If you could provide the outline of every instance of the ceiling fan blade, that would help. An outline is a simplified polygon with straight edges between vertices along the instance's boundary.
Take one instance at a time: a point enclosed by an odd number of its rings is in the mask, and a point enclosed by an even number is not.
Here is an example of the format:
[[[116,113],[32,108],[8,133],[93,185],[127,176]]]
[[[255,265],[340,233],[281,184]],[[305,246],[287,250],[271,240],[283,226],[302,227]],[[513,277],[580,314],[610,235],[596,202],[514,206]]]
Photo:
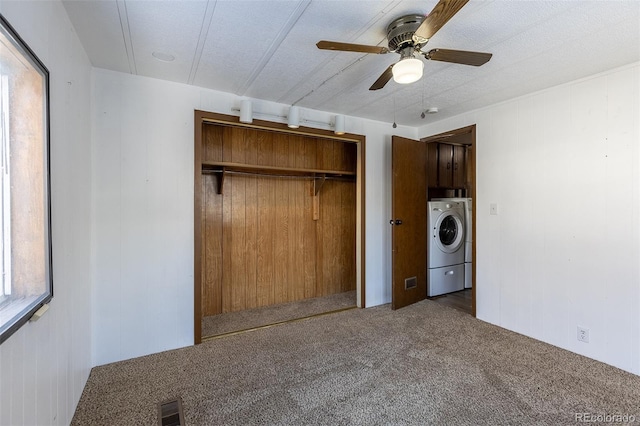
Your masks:
[[[392,71],[393,65],[390,65],[380,76],[373,84],[369,89],[370,90],[378,90],[382,88],[389,82],[393,75]]]
[[[446,62],[477,66],[481,66],[490,60],[492,56],[492,53],[487,53],[466,51],[445,49],[433,49],[424,53],[425,58],[427,59]]]
[[[389,49],[385,47],[355,44],[321,40],[316,45],[319,49],[330,50],[357,52],[380,54],[384,54],[389,53]]]
[[[414,42],[419,43],[425,43],[465,5],[470,0],[440,0],[431,12],[427,16],[415,32],[413,36]]]

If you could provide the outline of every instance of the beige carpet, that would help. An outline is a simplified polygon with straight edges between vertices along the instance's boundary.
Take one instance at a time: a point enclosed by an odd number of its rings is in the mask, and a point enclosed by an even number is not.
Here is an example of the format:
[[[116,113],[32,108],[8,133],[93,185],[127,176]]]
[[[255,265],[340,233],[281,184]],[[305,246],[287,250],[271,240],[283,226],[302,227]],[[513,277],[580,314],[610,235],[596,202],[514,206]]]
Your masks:
[[[640,377],[480,321],[462,312],[426,300],[395,312],[387,306],[352,310],[213,340],[204,344],[93,368],[74,417],[72,425],[157,425],[157,402],[181,395],[184,404],[186,424],[191,425],[503,425],[575,425],[576,413],[633,415],[640,422]]]
[[[202,321],[202,337],[213,336],[233,332],[306,317],[356,306],[356,290],[322,297],[312,298],[288,303],[284,303],[246,310],[205,317]]]

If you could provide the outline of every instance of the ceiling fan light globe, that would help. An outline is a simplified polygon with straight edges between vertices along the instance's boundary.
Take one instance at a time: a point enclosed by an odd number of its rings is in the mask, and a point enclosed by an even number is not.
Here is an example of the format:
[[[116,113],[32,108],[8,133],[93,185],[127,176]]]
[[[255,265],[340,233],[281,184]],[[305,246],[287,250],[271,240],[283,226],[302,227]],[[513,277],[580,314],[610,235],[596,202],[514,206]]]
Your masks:
[[[418,81],[423,76],[424,63],[420,59],[414,58],[407,58],[401,60],[393,66],[392,70],[394,81],[400,84],[409,84]]]

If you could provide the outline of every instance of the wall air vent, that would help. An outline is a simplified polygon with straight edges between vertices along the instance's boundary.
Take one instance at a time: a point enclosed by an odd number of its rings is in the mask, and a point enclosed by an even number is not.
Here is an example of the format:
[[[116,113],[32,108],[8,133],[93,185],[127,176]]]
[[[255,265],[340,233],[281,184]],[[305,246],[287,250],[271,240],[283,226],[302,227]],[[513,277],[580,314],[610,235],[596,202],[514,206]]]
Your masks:
[[[410,278],[406,278],[405,281],[405,290],[406,290],[417,287],[417,277],[412,277]]]

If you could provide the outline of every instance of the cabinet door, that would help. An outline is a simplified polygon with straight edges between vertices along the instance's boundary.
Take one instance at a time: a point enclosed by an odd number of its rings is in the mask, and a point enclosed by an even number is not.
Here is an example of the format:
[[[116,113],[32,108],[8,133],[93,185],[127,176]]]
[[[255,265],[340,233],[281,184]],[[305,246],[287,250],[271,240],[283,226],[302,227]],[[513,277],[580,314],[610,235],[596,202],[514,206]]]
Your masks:
[[[452,176],[453,146],[448,144],[438,144],[438,151],[439,155],[438,164],[438,187],[443,188],[449,188],[453,187]]]
[[[465,184],[465,147],[460,145],[453,145],[452,174],[452,188],[464,188]]]

